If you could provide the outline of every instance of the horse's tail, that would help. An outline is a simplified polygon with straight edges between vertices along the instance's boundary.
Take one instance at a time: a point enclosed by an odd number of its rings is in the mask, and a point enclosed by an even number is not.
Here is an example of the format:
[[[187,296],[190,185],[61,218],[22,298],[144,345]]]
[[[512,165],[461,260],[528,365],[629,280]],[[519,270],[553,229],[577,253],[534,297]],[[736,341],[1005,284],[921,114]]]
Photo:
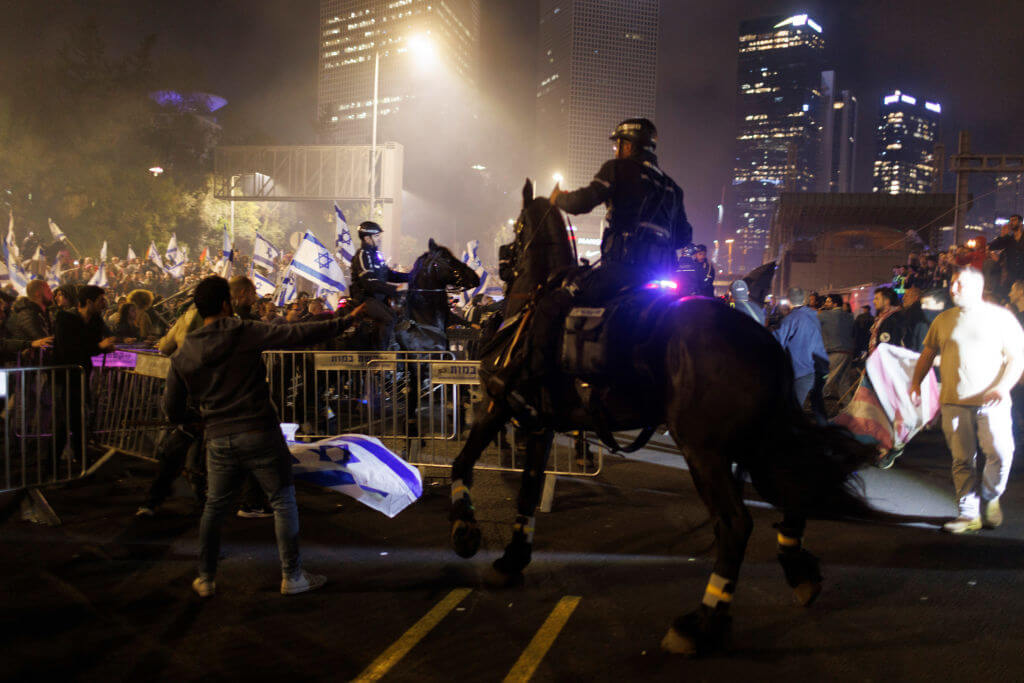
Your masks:
[[[863,483],[856,471],[874,462],[876,455],[874,447],[860,442],[846,429],[837,425],[820,425],[808,417],[797,403],[792,381],[792,374],[783,372],[781,377],[780,400],[772,417],[764,426],[763,438],[758,445],[756,457],[752,458],[748,466],[754,486],[765,499],[781,509],[797,512],[808,518],[825,519],[857,519],[882,522],[904,522],[921,520],[877,510],[867,502]]]

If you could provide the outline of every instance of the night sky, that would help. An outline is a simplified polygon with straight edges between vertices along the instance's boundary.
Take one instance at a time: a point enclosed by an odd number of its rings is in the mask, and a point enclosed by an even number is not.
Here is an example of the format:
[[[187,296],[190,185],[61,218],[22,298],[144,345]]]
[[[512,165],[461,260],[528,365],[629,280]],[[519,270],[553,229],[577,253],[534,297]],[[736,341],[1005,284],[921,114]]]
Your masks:
[[[990,0],[840,0],[802,4],[769,0],[663,1],[658,81],[658,123],[662,165],[685,189],[688,209],[700,240],[712,237],[715,207],[731,168],[738,21],[751,16],[808,13],[823,25],[831,65],[836,69],[840,88],[853,90],[861,104],[858,190],[870,192],[870,165],[874,152],[873,132],[882,94],[895,88],[943,104],[943,136],[952,154],[958,129],[969,129],[978,152],[1024,152],[1021,85],[1024,79],[1021,33],[1024,22],[1024,3]],[[148,33],[159,34],[158,58],[184,61],[202,73],[203,88],[229,98],[231,111],[223,119],[230,139],[232,120],[244,121],[269,142],[292,144],[314,142],[318,0],[176,0],[172,1],[108,0],[94,2],[3,0],[0,30],[0,59],[18,61],[43,55],[60,45],[69,25],[92,13],[101,22],[112,50],[127,49]],[[521,139],[532,131],[535,2],[528,0],[482,0],[483,84],[488,101],[506,103],[510,140]],[[973,190],[983,192],[992,184],[979,181]]]

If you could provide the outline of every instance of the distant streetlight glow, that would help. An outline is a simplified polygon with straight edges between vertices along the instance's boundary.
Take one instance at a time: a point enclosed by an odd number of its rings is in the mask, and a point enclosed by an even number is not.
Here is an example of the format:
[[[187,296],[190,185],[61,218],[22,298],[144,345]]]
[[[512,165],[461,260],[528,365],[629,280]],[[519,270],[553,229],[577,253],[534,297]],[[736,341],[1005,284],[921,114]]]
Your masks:
[[[409,51],[417,58],[420,66],[427,67],[436,65],[439,60],[439,56],[436,44],[429,34],[415,34],[406,39]]]
[[[486,170],[486,166],[485,166],[481,164],[475,164],[470,167],[472,168],[470,169],[480,171]]]
[[[148,169],[148,172],[152,174],[155,178],[164,172],[163,168],[159,166],[153,166]]]
[[[563,175],[561,173],[557,172],[555,173],[554,173],[552,177],[556,184],[561,184],[564,179]]]

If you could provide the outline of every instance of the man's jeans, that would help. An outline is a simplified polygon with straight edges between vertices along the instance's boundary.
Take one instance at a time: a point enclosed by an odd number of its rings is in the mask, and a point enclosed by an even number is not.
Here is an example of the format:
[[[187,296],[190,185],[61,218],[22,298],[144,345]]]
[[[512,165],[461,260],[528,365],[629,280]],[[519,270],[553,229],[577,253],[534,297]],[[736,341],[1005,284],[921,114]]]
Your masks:
[[[208,491],[200,527],[200,576],[211,579],[215,576],[220,546],[220,532],[224,517],[232,508],[232,501],[246,473],[251,472],[265,492],[274,511],[275,528],[283,576],[291,577],[299,573],[301,566],[298,544],[299,521],[291,472],[291,458],[281,432],[276,430],[246,432],[207,440]]]
[[[946,404],[942,405],[942,424],[947,444],[952,454],[952,475],[958,501],[959,515],[976,519],[979,515],[981,500],[988,501],[998,498],[1005,490],[1012,463],[1014,448],[1012,428],[1012,410],[1010,402],[1004,402],[997,406],[986,407]],[[979,479],[976,462],[979,446],[985,457],[985,467]]]

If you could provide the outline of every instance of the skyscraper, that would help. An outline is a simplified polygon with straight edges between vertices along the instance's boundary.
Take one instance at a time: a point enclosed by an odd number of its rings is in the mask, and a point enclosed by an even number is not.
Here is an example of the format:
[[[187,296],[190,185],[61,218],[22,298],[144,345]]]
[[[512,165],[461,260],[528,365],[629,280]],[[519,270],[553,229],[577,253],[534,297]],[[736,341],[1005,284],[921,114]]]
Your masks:
[[[734,165],[732,215],[730,222],[735,228],[737,269],[748,269],[761,263],[768,242],[770,225],[780,190],[814,191],[820,172],[820,153],[823,106],[821,89],[824,44],[821,25],[805,14],[787,17],[777,16],[745,21],[740,24],[737,89],[738,93],[737,150]]]
[[[617,123],[625,118],[644,117],[655,120],[659,0],[634,0],[628,4],[617,0],[540,0],[537,83],[537,163],[539,190],[550,187],[552,174],[563,176],[562,188],[572,189],[589,183],[602,164],[612,157],[613,146],[608,138]],[[583,236],[596,237],[600,216],[575,219]]]
[[[416,68],[427,56],[415,53],[418,41],[437,63],[437,68],[454,78],[470,83],[475,80],[479,34],[479,0],[321,0],[318,77],[318,118],[322,142],[341,144],[367,144],[370,140],[372,127],[375,57],[379,53],[380,69],[378,107],[380,141],[394,135],[397,119],[436,84],[429,74],[418,73]]]
[[[822,73],[823,117],[821,164],[818,191],[846,193],[854,192],[858,105],[856,97],[848,90],[837,90],[834,70]]]
[[[922,101],[906,93],[897,90],[883,98],[877,130],[877,149],[873,171],[873,192],[896,194],[919,194],[931,192],[936,171],[934,157],[934,146],[938,136],[941,107],[938,103]]]

